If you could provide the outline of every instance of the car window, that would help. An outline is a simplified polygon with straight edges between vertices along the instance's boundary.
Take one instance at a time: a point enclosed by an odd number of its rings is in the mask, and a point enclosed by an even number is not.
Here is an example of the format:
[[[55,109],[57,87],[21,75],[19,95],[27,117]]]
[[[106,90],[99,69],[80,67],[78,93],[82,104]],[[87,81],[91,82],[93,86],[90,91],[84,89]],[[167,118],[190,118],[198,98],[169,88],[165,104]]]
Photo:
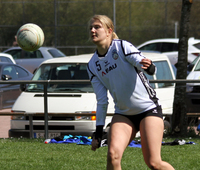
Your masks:
[[[153,63],[156,65],[157,69],[156,76],[157,80],[171,80],[173,79],[172,74],[171,72],[167,61],[160,61]],[[175,84],[173,83],[158,83],[158,88],[160,88],[172,86]]]
[[[5,53],[8,53],[12,55],[14,59],[26,59],[39,58],[43,58],[43,56],[39,50],[31,52],[26,51],[19,49],[14,49],[16,50],[12,50]]]
[[[0,62],[6,62],[13,63],[11,59],[7,57],[0,56]]]
[[[161,52],[167,52],[178,51],[178,44],[176,43],[162,43]]]
[[[145,73],[145,74],[147,78],[147,79],[151,80],[155,80],[153,76],[151,75],[149,75]],[[151,87],[153,87],[155,89],[156,88],[155,83],[150,83]]]
[[[82,64],[76,63],[68,63],[62,64],[64,63],[60,64],[44,64],[40,66],[40,67],[35,74],[32,80],[89,80],[89,77],[87,71],[87,65],[86,63]],[[50,84],[48,88],[48,92],[69,92],[67,93],[74,92],[72,93],[80,92],[82,93],[93,92],[93,90],[90,82],[86,83],[76,83],[56,84]],[[42,93],[43,85],[39,84],[32,84],[28,86],[27,91],[31,92],[36,91],[41,91]]]
[[[27,76],[29,75],[27,71],[17,66],[15,66],[15,68],[17,72],[18,78],[28,77]]]
[[[17,73],[15,67],[16,66],[5,66],[3,69],[2,74],[11,76],[12,78],[12,80],[16,80],[18,78]]]
[[[195,67],[194,70],[195,71],[200,71],[200,60],[198,60],[198,62]]]
[[[16,49],[14,50],[8,51],[5,53],[11,54],[9,55],[13,55],[11,56],[15,59],[20,59],[22,54],[22,50],[20,49]]]
[[[30,52],[26,51],[22,51],[22,55],[21,58],[28,59],[39,58],[43,58],[43,57],[40,51],[38,50],[36,51]]]
[[[65,57],[66,55],[59,50],[55,49],[51,49],[47,51],[54,57],[52,58],[61,57]]]
[[[199,49],[200,49],[200,43],[197,43],[192,46],[194,46]]]
[[[173,78],[172,74],[170,70],[170,68],[167,61],[157,61],[152,63],[156,64],[155,65],[157,69],[156,74],[156,76],[155,74],[157,80],[172,80]],[[175,85],[172,83],[156,83],[158,84],[158,88],[162,88],[171,86]],[[154,80],[154,77],[147,74],[145,74],[149,80]],[[156,88],[155,83],[150,83],[153,88]]]
[[[187,73],[189,74],[192,70],[196,63],[197,62],[198,62],[200,56],[196,57],[187,67]]]
[[[144,51],[159,51],[160,52],[161,51],[161,47],[162,43],[151,43],[153,44],[149,44],[144,46],[140,48],[139,49],[139,50]]]

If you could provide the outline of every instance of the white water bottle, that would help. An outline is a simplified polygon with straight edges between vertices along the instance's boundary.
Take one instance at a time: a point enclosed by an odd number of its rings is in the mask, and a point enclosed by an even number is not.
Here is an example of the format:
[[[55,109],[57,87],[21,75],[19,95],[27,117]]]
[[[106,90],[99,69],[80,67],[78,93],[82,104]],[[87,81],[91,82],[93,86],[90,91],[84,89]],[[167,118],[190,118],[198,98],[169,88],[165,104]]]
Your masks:
[[[47,139],[43,142],[46,144],[50,143],[51,141],[51,139]]]

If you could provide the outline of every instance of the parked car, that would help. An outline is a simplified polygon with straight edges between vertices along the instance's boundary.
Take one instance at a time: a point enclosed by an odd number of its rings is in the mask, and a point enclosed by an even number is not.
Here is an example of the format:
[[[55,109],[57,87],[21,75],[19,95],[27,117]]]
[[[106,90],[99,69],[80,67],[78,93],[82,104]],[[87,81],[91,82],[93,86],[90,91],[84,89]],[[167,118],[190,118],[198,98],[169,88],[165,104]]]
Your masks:
[[[6,62],[16,64],[15,60],[13,59],[12,55],[5,53],[0,53],[0,62]]]
[[[9,84],[9,80],[19,81],[20,80],[31,80],[31,79],[33,76],[34,75],[27,70],[22,67],[15,64],[3,62],[0,62],[0,80],[3,81],[7,81]],[[12,108],[12,106],[20,94],[21,93],[20,86],[21,85],[7,84],[1,84],[0,82],[0,109]]]
[[[189,113],[200,113],[200,83],[187,83],[186,90],[186,95],[187,111]],[[198,57],[195,64],[194,64],[193,68],[189,74],[188,73],[187,79],[190,80],[200,80],[200,57]]]
[[[187,70],[188,75],[192,70],[194,66],[199,59],[200,55],[198,56],[189,64],[188,63]]]
[[[48,95],[48,112],[55,113],[73,113],[75,116],[65,117],[57,116],[56,114],[53,116],[49,116],[48,126],[49,128],[49,137],[53,137],[59,135],[71,134],[78,135],[90,135],[94,132],[96,127],[96,116],[76,116],[76,113],[92,112],[95,113],[96,109],[96,97],[94,93],[90,82],[86,84],[81,83],[77,84],[49,84],[47,91]],[[87,54],[85,55],[74,56],[48,60],[42,63],[34,75],[33,80],[76,80],[89,79],[87,72],[87,64],[93,54]],[[12,108],[12,112],[30,112],[35,113],[40,112],[40,113],[44,112],[43,85],[39,84],[30,84],[24,92],[22,92],[15,103]],[[166,55],[160,54],[146,53],[144,55],[152,60],[157,67],[157,71],[155,75],[151,76],[147,75],[151,79],[175,79],[174,73],[171,65]],[[150,83],[155,89],[162,104],[163,112],[166,116],[172,114],[172,110],[174,93],[174,83]],[[22,116],[24,117],[17,117],[11,120],[11,128],[9,131],[9,137],[18,137],[20,136],[29,137],[29,122],[28,117]],[[35,137],[39,137],[44,136],[44,118],[35,116],[33,116],[33,126]],[[112,97],[108,95],[109,100],[108,113],[114,113],[114,105]],[[112,116],[107,116],[105,122],[104,131],[109,128]]]
[[[40,64],[44,61],[48,59],[56,58],[61,57],[65,57],[66,55],[56,48],[50,47],[41,47],[37,50],[32,52],[25,51],[20,48],[22,47],[12,47],[8,49],[3,52],[6,53],[11,54],[14,59],[18,65],[19,65],[25,68],[31,72],[32,73],[34,73]]]
[[[167,55],[171,63],[174,65],[178,62],[178,45],[179,39],[177,38],[165,38],[163,39],[157,39],[148,41],[142,44],[137,47],[140,51],[149,51],[158,52]],[[193,37],[188,39],[188,63],[191,63],[200,53],[200,39],[194,39]]]

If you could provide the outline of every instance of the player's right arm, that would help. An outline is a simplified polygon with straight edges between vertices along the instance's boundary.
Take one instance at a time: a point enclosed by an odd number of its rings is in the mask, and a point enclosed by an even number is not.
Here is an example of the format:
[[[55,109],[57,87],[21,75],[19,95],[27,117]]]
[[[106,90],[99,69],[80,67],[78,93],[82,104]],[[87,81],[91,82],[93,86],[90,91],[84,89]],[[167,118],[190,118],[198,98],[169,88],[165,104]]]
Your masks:
[[[91,149],[95,151],[100,145],[100,144],[102,137],[103,131],[103,127],[105,124],[105,120],[107,111],[108,101],[107,95],[107,91],[106,87],[102,84],[96,75],[95,76],[89,67],[88,68],[88,72],[91,83],[93,87],[94,92],[96,95],[97,102],[96,115],[96,130],[95,134],[93,138],[92,144],[92,148]]]

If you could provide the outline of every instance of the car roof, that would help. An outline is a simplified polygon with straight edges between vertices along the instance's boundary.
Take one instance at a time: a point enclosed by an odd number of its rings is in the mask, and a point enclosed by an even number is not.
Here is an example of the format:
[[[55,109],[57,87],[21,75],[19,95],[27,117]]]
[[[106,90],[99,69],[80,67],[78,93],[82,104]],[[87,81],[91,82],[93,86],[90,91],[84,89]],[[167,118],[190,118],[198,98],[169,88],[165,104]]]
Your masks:
[[[3,51],[5,52],[10,50],[10,49],[14,50],[12,49],[22,49],[22,48],[18,46],[16,47],[11,47]],[[56,49],[53,47],[40,47],[39,50],[42,49],[46,50],[51,49]]]
[[[161,42],[172,42],[176,43],[180,40],[176,38],[164,38],[162,39],[155,39],[144,42],[143,44],[146,43]]]
[[[16,64],[15,60],[13,59],[12,55],[11,55],[7,53],[0,53],[0,56],[7,57],[12,60],[13,63]]]
[[[6,53],[0,53],[0,56],[5,56],[11,58],[9,57],[13,58],[12,57],[10,54]]]
[[[153,43],[160,42],[165,42],[178,43],[179,42],[179,38],[162,38],[160,39],[155,39],[147,41],[143,43],[138,46],[139,48],[142,44],[142,46],[145,44]],[[200,41],[200,39],[196,39],[193,37],[192,37],[188,39],[188,43],[191,44],[199,43]]]
[[[78,63],[76,62],[81,63],[88,63],[92,56],[93,56],[93,52],[92,54],[86,54],[78,55],[63,57],[61,58],[57,58],[49,59],[43,62],[42,64],[53,63]]]
[[[42,64],[59,63],[88,63],[91,58],[93,55],[93,53],[89,54],[85,54],[73,56],[64,57],[60,58],[55,58],[44,61]],[[146,53],[142,53],[145,57],[151,59],[153,61],[168,60],[168,57],[166,55],[158,53],[148,53],[144,52]]]
[[[153,53],[149,52],[150,53],[146,52],[142,52],[143,55],[147,58],[151,59],[153,61],[167,60],[169,60],[167,56],[164,54],[157,53]]]

